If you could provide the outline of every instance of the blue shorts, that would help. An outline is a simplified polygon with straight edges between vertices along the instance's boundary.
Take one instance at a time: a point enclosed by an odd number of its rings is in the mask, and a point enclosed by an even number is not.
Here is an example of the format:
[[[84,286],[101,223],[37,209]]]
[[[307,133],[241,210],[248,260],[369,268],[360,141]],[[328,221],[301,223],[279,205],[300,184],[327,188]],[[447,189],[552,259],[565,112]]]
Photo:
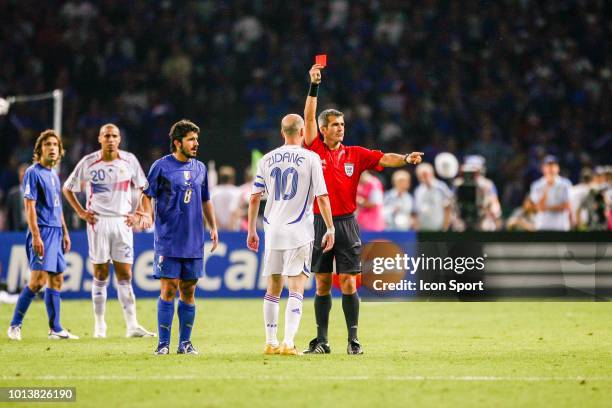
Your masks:
[[[39,226],[41,236],[44,246],[44,256],[40,257],[35,254],[32,243],[32,235],[29,229],[26,235],[26,249],[30,270],[36,270],[45,271],[49,273],[63,273],[66,267],[63,245],[63,233],[61,227],[51,227]]]
[[[158,279],[162,278],[188,280],[197,280],[204,275],[203,266],[203,258],[186,258],[168,257],[156,254],[155,253],[153,267],[154,273],[154,277]]]

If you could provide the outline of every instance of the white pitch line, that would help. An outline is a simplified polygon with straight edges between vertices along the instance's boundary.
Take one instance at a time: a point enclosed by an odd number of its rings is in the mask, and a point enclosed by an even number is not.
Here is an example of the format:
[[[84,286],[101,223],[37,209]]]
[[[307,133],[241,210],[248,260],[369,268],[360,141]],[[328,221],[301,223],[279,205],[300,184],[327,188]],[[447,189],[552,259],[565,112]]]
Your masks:
[[[300,381],[349,381],[353,380],[372,381],[420,382],[427,381],[461,381],[486,382],[505,381],[510,382],[514,381],[523,382],[544,382],[565,381],[569,382],[590,381],[601,381],[608,382],[612,381],[612,377],[588,377],[532,376],[522,377],[500,376],[383,376],[360,375],[356,376],[330,376],[300,377]],[[191,380],[213,381],[220,380],[276,381],[292,380],[294,377],[268,375],[258,376],[239,376],[233,375],[229,376],[185,375],[143,376],[138,376],[104,375],[79,376],[61,375],[49,375],[26,377],[0,375],[1,381],[37,381],[41,380],[82,381],[130,381],[134,380],[143,381]]]

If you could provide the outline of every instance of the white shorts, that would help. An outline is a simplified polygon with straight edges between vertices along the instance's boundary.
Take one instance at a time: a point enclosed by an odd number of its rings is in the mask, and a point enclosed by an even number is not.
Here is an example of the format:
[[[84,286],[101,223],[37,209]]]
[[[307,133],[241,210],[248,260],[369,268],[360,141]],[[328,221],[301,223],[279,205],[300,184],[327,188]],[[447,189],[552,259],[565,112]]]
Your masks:
[[[133,237],[132,228],[125,224],[125,217],[111,217],[97,216],[98,221],[93,225],[87,223],[87,231],[89,251],[89,257],[93,264],[105,264],[112,260],[123,263],[133,264]]]
[[[281,274],[284,276],[297,276],[303,273],[309,277],[310,275],[311,259],[313,244],[311,242],[298,248],[283,250],[266,249],[264,256],[264,265],[263,276],[268,276],[276,274]]]

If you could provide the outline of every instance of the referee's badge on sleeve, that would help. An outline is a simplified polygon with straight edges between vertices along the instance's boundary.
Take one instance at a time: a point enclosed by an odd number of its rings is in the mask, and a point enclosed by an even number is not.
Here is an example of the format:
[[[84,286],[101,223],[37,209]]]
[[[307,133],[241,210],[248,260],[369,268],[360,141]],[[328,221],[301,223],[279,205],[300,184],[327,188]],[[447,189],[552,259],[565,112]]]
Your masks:
[[[353,175],[354,171],[354,163],[345,163],[344,166],[345,174],[350,177]]]

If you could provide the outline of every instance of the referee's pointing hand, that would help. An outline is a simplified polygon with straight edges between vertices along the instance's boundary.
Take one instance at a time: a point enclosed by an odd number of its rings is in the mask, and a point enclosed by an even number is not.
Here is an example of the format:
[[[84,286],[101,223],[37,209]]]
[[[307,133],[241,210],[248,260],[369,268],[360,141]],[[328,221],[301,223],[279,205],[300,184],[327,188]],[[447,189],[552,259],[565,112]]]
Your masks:
[[[422,156],[425,154],[422,152],[413,152],[409,154],[406,160],[407,163],[410,164],[416,165],[422,162]]]

